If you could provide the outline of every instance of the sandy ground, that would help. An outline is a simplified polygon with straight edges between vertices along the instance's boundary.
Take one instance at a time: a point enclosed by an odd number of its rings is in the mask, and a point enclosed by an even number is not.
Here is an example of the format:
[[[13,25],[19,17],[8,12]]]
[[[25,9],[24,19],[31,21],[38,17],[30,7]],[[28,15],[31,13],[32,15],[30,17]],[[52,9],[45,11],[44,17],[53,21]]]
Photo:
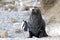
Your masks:
[[[46,38],[0,38],[0,40],[60,40],[60,37],[48,37]]]

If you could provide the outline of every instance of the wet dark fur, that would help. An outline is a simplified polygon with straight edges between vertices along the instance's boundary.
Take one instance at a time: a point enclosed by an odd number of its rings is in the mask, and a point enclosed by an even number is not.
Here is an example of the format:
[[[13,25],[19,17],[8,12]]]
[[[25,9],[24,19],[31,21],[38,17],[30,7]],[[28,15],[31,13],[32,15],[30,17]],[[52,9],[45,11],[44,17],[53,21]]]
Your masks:
[[[34,8],[33,10],[32,8],[32,13],[28,22],[29,24],[29,38],[32,38],[34,36],[39,38],[42,37],[47,37],[48,36],[45,30],[45,22],[42,17],[41,12],[39,8]]]

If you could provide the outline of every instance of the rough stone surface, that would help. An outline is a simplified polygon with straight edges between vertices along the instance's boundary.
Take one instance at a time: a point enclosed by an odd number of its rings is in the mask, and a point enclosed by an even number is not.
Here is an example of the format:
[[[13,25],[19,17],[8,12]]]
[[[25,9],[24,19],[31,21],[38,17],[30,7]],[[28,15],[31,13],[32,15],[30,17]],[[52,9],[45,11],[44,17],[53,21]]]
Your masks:
[[[47,24],[54,23],[60,23],[60,0],[42,0],[41,3],[41,8],[43,13],[44,13],[46,21]],[[45,3],[45,4],[44,5],[44,3]]]

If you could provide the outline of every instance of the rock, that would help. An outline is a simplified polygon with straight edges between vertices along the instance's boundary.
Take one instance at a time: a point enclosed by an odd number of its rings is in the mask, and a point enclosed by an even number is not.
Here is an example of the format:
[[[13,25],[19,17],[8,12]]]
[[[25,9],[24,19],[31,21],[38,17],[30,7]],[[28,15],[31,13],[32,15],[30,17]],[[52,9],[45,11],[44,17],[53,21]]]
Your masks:
[[[46,30],[47,34],[50,36],[60,36],[60,24],[56,23],[56,24],[51,23],[53,24],[47,25]]]
[[[25,6],[21,6],[17,9],[20,11],[24,11],[25,10]]]
[[[34,1],[35,0],[22,0],[23,2],[30,3]]]
[[[18,22],[17,19],[11,18],[11,22],[14,23]]]
[[[9,5],[5,5],[3,9],[6,11],[17,11],[17,9],[14,5],[10,4]]]
[[[16,28],[15,33],[22,33],[23,31],[19,29],[17,29]]]
[[[20,11],[28,11],[29,9],[29,7],[27,6],[21,6],[17,9]]]
[[[18,0],[11,0],[14,1],[20,1]]]
[[[1,2],[9,2],[13,0],[8,1],[10,0],[1,0]]]
[[[8,32],[4,31],[0,33],[1,38],[7,38],[8,36]]]
[[[41,9],[45,16],[46,22],[46,24],[49,24],[52,23],[50,24],[55,23],[59,23],[60,25],[60,0],[42,0],[41,3]]]
[[[60,34],[60,24],[59,26],[60,22],[60,0],[42,0],[41,3],[41,9],[45,16],[45,18],[46,26],[48,30],[47,29],[48,32],[46,33],[50,36],[59,36]]]

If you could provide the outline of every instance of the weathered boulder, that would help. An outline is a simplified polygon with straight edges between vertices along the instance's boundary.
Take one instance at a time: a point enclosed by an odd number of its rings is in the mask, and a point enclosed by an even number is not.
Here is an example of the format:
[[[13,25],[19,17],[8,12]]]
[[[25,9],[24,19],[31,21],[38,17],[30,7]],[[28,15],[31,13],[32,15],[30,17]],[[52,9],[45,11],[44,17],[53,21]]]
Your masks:
[[[41,9],[44,14],[46,19],[46,23],[48,24],[53,23],[60,23],[60,0],[42,0],[41,3]]]
[[[3,38],[7,38],[8,36],[8,32],[4,31],[2,32],[0,32],[0,37]]]
[[[60,34],[60,0],[42,0],[41,3],[41,9],[45,16],[45,21],[47,25],[46,26],[46,30],[48,35],[51,36],[59,36]]]

